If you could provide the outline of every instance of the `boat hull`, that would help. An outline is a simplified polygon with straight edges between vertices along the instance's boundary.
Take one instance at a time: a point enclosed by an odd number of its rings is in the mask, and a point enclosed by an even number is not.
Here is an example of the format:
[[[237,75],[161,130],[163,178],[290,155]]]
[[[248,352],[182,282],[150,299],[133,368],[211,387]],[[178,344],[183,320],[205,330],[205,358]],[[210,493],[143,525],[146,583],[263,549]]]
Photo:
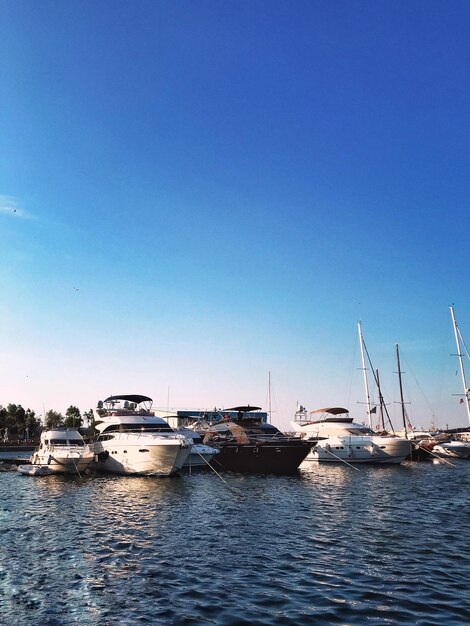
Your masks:
[[[139,437],[137,441],[132,437],[126,436],[118,437],[114,439],[95,443],[95,454],[96,461],[95,466],[97,470],[107,472],[124,475],[163,476],[170,476],[180,471],[187,460],[191,450],[191,445],[189,441],[182,437],[177,436],[170,438],[151,439],[144,436]]]
[[[398,464],[403,462],[411,453],[411,446],[410,442],[404,439],[396,438],[381,438],[377,437],[371,438],[352,438],[348,437],[342,438],[331,438],[321,441],[313,448],[307,459],[313,461],[332,463],[346,462],[354,464]]]
[[[300,465],[310,452],[312,444],[301,440],[292,439],[287,442],[266,441],[254,443],[237,443],[227,442],[210,444],[217,447],[219,452],[213,459],[211,464],[215,469],[243,473],[251,473],[284,475],[296,473]]]
[[[192,447],[191,452],[187,460],[184,464],[184,468],[190,468],[209,467],[212,459],[219,451],[213,447],[202,444],[193,444]]]
[[[433,453],[438,456],[444,457],[461,458],[470,458],[470,444],[462,442],[446,442],[441,444],[436,445],[433,449]]]
[[[35,476],[45,476],[57,473],[49,469],[48,465],[38,465],[28,464],[26,465],[20,465],[17,467],[17,471],[24,475]]]
[[[48,469],[49,474],[59,473],[70,474],[78,474],[84,472],[94,460],[94,454],[91,450],[86,452],[80,453],[60,451],[56,450],[46,455],[42,455],[37,453],[33,454],[31,458],[31,465],[44,467]]]

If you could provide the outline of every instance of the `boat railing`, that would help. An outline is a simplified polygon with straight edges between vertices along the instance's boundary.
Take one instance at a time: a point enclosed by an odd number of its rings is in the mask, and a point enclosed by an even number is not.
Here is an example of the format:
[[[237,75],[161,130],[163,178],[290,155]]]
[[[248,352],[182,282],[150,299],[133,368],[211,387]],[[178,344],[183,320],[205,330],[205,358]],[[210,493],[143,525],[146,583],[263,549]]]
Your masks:
[[[127,439],[132,438],[138,439],[143,438],[148,439],[149,435],[155,438],[174,439],[190,439],[183,434],[172,431],[164,430],[154,430],[134,431],[128,430],[130,431],[110,431],[112,432],[105,431],[98,437],[98,441],[101,437],[103,441],[106,435],[108,435],[114,439]]]
[[[92,451],[91,445],[85,444],[86,445],[70,444],[65,442],[64,444],[48,444],[47,449],[52,453],[58,451],[63,453],[65,451],[72,453],[78,453],[83,454],[83,452],[87,452]]]

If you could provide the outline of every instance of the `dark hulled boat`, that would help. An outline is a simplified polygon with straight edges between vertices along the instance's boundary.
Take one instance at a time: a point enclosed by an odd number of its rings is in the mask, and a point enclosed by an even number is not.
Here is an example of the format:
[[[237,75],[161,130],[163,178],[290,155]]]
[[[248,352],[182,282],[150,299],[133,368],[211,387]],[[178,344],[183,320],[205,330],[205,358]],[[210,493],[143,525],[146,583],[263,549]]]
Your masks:
[[[225,410],[226,415],[236,412],[237,417],[219,421],[214,423],[196,425],[196,428],[204,438],[204,442],[220,450],[211,463],[215,469],[236,472],[285,475],[295,473],[304,459],[306,458],[315,442],[307,442],[297,437],[287,436],[274,426],[263,421],[256,412],[261,410],[257,407],[241,406]]]

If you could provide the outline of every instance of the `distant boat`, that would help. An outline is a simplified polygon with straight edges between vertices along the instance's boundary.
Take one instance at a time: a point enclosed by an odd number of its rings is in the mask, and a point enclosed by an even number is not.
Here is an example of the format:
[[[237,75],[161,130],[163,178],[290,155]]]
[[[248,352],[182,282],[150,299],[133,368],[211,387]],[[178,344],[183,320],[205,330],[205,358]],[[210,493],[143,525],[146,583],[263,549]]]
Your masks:
[[[94,448],[97,459],[96,466],[98,470],[112,473],[154,476],[170,476],[180,471],[190,455],[192,443],[191,439],[175,432],[165,420],[157,416],[151,411],[152,399],[147,396],[132,394],[126,395],[109,396],[103,403],[103,407],[94,411],[96,428],[99,434],[94,444]]]
[[[25,475],[42,475],[62,473],[79,474],[88,468],[94,459],[94,452],[86,443],[77,429],[54,429],[45,431],[41,434],[39,446],[30,457],[30,464],[18,465],[18,471]]]
[[[219,453],[214,458],[211,464],[217,470],[245,473],[273,474],[282,475],[295,473],[310,451],[314,442],[303,441],[299,438],[286,435],[274,426],[263,420],[264,414],[259,415],[260,408],[247,405],[235,407],[224,410],[223,414],[227,416],[225,420],[213,422],[199,422],[194,425],[203,438],[204,442],[218,449]]]
[[[470,443],[455,438],[455,435],[446,431],[432,430],[434,431],[425,431],[413,430],[408,432],[408,438],[412,446],[411,461],[431,461],[437,458],[453,457],[456,458],[470,458]]]
[[[345,461],[349,463],[399,464],[407,458],[411,451],[410,441],[400,437],[376,434],[367,426],[354,422],[347,409],[339,407],[331,407],[314,410],[309,415],[304,407],[300,405],[291,424],[295,432],[307,441],[317,442],[308,456],[306,460],[334,463]]]
[[[432,450],[435,455],[443,457],[464,458],[470,458],[470,443],[455,440],[451,440],[435,445]]]

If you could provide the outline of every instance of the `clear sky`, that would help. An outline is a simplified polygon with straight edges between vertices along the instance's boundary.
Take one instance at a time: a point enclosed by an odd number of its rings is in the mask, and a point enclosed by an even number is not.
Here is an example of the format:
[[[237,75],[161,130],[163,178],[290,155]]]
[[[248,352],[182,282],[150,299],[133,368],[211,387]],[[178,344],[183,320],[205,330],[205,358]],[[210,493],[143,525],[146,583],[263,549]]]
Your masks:
[[[0,337],[0,404],[19,403],[40,413],[51,408],[63,411],[72,403],[85,411],[112,393],[143,393],[161,407],[224,407],[247,403],[267,407],[268,376],[271,371],[273,423],[286,429],[299,401],[310,410],[326,406],[346,406],[359,421],[366,419],[357,327],[358,320],[396,427],[400,413],[395,344],[400,346],[407,409],[415,426],[467,425],[466,412],[457,395],[463,393],[449,308],[453,302],[461,332],[470,345],[469,245],[470,159],[470,3],[466,1],[226,0],[1,0]]]

